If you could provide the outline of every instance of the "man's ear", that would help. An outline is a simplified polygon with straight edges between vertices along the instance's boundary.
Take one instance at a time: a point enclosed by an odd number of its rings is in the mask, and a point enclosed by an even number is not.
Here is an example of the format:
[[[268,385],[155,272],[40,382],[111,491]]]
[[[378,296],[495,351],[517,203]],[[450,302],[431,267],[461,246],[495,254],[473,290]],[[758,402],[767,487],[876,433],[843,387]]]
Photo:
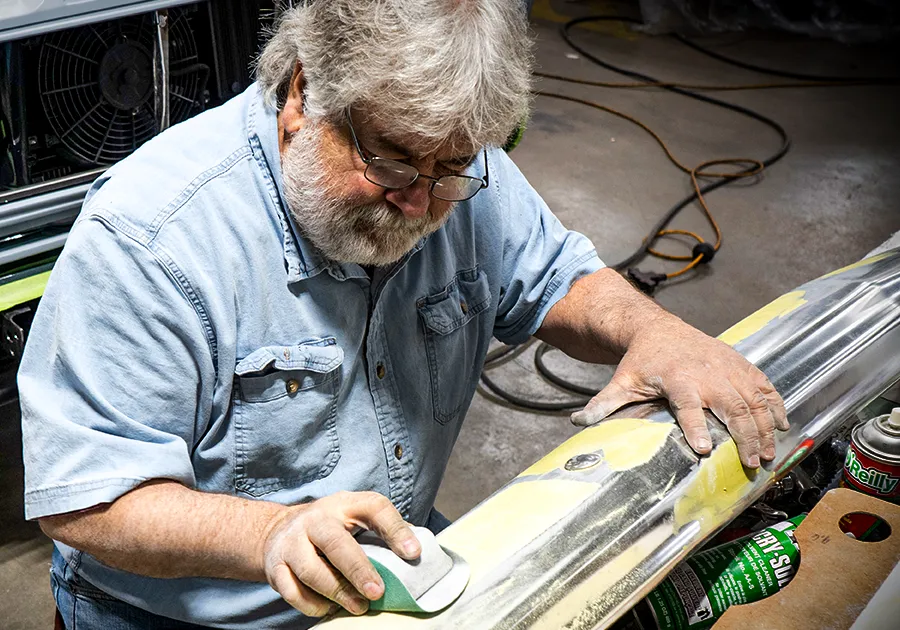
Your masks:
[[[289,83],[284,105],[282,109],[281,116],[283,120],[283,127],[285,132],[291,134],[295,133],[302,127],[304,117],[305,79],[301,65],[298,61],[295,66]]]
[[[302,128],[305,123],[304,102],[305,79],[301,64],[297,61],[288,85],[283,107],[278,115],[278,125],[280,150],[284,150],[293,135]]]

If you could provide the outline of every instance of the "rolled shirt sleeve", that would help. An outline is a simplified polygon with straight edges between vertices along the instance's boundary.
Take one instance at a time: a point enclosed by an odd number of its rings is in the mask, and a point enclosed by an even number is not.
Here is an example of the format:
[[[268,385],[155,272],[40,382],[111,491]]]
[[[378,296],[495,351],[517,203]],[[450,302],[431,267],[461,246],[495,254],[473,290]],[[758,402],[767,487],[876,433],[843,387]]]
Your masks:
[[[500,150],[492,152],[491,167],[498,170],[495,179],[500,200],[499,205],[503,214],[502,229],[495,230],[494,237],[502,246],[502,290],[493,334],[502,342],[512,344],[523,343],[539,329],[547,313],[568,291],[575,281],[604,267],[589,239],[583,235],[565,228],[507,155]]]
[[[175,270],[137,238],[99,218],[82,219],[71,232],[65,250],[56,264],[34,320],[18,376],[22,415],[25,473],[25,512],[28,519],[84,509],[112,501],[147,480],[157,478],[174,479],[192,488],[196,484],[190,455],[196,432],[210,414],[208,391],[215,377],[208,335]]]

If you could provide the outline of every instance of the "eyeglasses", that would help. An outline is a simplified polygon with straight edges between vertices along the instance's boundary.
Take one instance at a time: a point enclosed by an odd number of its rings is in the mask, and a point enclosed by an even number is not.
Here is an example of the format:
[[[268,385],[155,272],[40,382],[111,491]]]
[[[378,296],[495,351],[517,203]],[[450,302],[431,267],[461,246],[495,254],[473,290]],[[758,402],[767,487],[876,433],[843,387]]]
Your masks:
[[[348,124],[355,147],[361,159],[367,166],[364,174],[367,180],[386,189],[401,189],[413,185],[420,177],[431,180],[430,194],[439,199],[452,202],[468,200],[489,184],[486,148],[484,151],[485,175],[482,179],[461,175],[446,175],[439,177],[434,177],[420,173],[414,166],[396,160],[379,157],[364,151],[360,144],[353,126],[349,108],[347,114]]]

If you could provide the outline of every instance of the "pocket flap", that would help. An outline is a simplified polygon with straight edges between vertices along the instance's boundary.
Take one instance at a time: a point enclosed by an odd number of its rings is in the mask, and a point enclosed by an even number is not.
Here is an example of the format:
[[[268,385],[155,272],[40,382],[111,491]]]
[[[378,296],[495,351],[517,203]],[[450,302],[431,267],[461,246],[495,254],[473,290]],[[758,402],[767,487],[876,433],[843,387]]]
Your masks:
[[[321,374],[329,373],[342,364],[343,360],[343,350],[337,345],[335,337],[328,337],[302,341],[292,346],[267,346],[257,350],[238,362],[235,368],[235,375],[242,376],[262,372],[272,368],[279,371],[305,370]]]
[[[422,298],[416,303],[425,327],[437,334],[446,335],[464,325],[488,307],[491,299],[489,283],[485,274],[476,268],[459,273],[449,285],[440,293]]]

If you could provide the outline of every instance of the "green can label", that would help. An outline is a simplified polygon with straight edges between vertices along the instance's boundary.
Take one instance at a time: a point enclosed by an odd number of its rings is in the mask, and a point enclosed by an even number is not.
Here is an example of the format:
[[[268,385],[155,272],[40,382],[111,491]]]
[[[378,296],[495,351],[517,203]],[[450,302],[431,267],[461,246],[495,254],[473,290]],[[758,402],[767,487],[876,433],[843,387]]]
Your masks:
[[[700,630],[711,627],[729,606],[757,601],[775,593],[788,583],[795,573],[799,560],[799,553],[793,532],[806,516],[801,515],[751,535],[699,553],[679,565],[647,598],[661,630]]]

